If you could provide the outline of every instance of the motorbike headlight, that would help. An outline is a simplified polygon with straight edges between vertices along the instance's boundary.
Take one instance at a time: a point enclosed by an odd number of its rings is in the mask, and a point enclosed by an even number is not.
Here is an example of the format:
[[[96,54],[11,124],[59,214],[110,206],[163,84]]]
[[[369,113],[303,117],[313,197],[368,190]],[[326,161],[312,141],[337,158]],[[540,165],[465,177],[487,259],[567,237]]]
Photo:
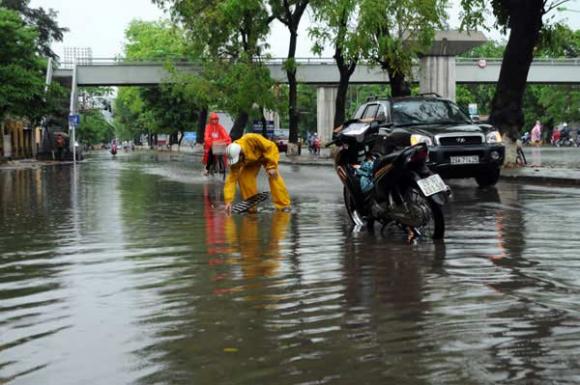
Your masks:
[[[499,131],[492,131],[486,134],[486,142],[491,144],[492,143],[501,143],[502,141],[501,135],[500,135]]]
[[[430,146],[433,144],[432,139],[426,136],[418,134],[412,134],[411,137],[410,142],[411,140],[411,145],[414,145],[420,143],[424,143],[428,146]]]

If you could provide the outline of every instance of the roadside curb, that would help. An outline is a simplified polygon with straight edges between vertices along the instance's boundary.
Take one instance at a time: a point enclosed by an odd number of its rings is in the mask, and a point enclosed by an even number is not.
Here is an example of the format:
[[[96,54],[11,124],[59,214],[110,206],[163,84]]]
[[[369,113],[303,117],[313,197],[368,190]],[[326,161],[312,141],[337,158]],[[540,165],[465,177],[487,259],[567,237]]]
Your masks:
[[[508,181],[523,181],[532,183],[551,184],[557,185],[576,186],[580,185],[580,175],[577,177],[572,177],[548,175],[542,174],[551,169],[544,169],[538,168],[532,169],[528,168],[520,171],[509,169],[502,169],[500,175],[500,179]]]

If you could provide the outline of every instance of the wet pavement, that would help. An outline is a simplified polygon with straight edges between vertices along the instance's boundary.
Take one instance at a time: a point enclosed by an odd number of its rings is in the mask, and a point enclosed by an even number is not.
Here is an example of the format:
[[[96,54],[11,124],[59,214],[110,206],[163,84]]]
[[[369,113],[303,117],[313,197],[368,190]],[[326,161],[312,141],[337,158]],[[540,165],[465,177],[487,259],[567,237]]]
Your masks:
[[[221,182],[202,177],[196,160],[170,154],[119,155],[115,161],[103,153],[76,167],[65,165],[37,168],[0,170],[0,384],[356,384],[580,384],[580,188],[502,182],[494,189],[479,190],[472,180],[453,181],[454,198],[445,209],[447,231],[444,243],[423,242],[409,247],[401,233],[373,234],[352,231],[342,204],[339,181],[329,167],[281,166],[295,204],[291,213],[276,212],[265,204],[258,214],[227,217],[221,212]],[[260,190],[267,190],[266,180],[260,180]]]

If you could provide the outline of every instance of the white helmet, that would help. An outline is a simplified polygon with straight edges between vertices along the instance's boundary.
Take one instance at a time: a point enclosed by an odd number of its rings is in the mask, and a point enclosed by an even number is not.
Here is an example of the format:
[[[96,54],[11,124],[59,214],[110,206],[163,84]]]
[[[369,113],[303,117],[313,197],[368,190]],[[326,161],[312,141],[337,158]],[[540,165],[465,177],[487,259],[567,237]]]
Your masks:
[[[239,162],[240,158],[241,151],[242,149],[240,145],[236,143],[232,143],[227,146],[226,150],[226,154],[228,158],[228,161],[229,165],[234,165]]]

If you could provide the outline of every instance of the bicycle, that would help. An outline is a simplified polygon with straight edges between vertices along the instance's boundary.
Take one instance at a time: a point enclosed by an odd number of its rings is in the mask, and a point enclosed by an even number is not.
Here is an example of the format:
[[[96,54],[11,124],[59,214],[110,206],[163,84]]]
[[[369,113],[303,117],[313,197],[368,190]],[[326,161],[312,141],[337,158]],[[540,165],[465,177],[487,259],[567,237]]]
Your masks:
[[[211,161],[209,166],[208,171],[210,175],[221,174],[222,180],[225,180],[227,166],[226,162],[225,155],[226,144],[222,142],[214,142],[212,146],[209,156],[211,156],[212,161]]]

